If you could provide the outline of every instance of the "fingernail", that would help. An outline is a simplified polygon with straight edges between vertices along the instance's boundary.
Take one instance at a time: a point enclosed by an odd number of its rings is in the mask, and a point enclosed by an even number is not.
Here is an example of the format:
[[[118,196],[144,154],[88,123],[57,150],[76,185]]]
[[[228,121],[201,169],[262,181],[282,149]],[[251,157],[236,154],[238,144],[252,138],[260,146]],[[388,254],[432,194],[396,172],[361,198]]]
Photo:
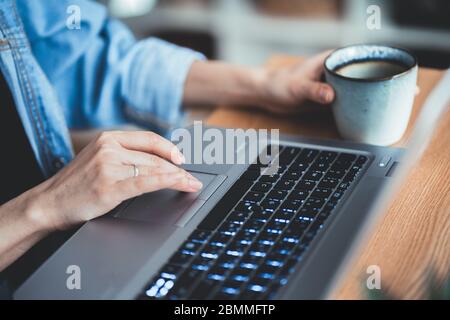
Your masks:
[[[181,152],[177,147],[174,147],[171,152],[171,161],[176,164],[179,165],[185,163],[185,158],[183,154]]]
[[[331,102],[332,96],[332,95],[329,89],[325,87],[322,87],[320,91],[320,98],[324,103],[328,103]]]
[[[179,151],[178,153],[178,157],[180,164],[184,164],[186,161],[186,160],[183,154]]]
[[[188,178],[192,180],[199,181],[196,177],[189,173],[190,172],[185,171]]]
[[[203,186],[203,185],[199,180],[195,179],[189,179],[189,186],[194,189],[198,190],[202,188]]]

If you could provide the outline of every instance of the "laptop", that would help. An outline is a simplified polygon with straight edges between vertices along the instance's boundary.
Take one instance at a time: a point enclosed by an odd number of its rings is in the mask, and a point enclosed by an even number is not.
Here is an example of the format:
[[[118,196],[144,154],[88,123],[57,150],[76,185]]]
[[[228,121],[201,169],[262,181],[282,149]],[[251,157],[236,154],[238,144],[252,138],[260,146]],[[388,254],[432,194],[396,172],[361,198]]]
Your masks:
[[[346,142],[317,140],[294,136],[280,136],[279,151],[276,155],[278,169],[275,174],[261,174],[264,164],[257,161],[246,165],[221,165],[191,164],[184,167],[203,182],[204,187],[198,194],[182,194],[167,189],[128,200],[108,214],[85,224],[18,288],[14,295],[16,299],[301,299],[326,299],[342,278],[348,265],[395,194],[400,185],[429,143],[434,129],[450,104],[450,72],[448,72],[431,94],[422,110],[406,149],[383,147]],[[78,285],[71,286],[75,269],[78,273]],[[245,149],[238,145],[235,152]]]

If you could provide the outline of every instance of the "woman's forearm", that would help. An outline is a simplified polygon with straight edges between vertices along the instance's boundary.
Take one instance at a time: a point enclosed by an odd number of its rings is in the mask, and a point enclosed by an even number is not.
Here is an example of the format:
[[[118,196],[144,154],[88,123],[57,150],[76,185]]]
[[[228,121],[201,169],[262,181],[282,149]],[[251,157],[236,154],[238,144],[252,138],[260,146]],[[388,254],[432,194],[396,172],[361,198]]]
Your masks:
[[[186,104],[221,105],[228,105],[249,106],[258,105],[263,98],[264,94],[265,71],[261,68],[253,68],[243,67],[215,61],[197,61],[193,63],[186,80],[183,101]]]
[[[333,88],[321,81],[324,60],[330,52],[325,52],[304,61],[277,68],[256,67],[256,68],[239,66],[215,61],[197,61],[192,64],[185,83],[183,103],[188,104],[202,104],[232,106],[254,106],[277,113],[296,113],[301,112],[305,109],[302,105],[306,102],[314,102],[320,104],[330,104],[334,98]]]
[[[48,234],[48,230],[40,219],[41,209],[33,189],[0,206],[0,271],[4,269],[34,245]]]

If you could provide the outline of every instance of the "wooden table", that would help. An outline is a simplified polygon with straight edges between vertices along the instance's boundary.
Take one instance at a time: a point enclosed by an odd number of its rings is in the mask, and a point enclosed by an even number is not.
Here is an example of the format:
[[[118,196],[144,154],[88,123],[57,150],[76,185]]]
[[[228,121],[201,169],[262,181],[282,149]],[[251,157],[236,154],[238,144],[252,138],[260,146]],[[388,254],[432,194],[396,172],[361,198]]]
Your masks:
[[[363,280],[367,277],[366,270],[369,265],[378,265],[381,269],[382,288],[398,298],[414,299],[423,297],[426,279],[426,271],[432,266],[440,277],[448,275],[450,268],[450,112],[447,112],[436,131],[433,140],[421,160],[410,175],[382,220],[377,227],[363,251],[344,279],[344,285],[336,290],[331,298],[340,299],[358,299],[367,297],[362,290]],[[270,115],[265,113],[239,109],[219,108],[209,117],[207,124],[233,128],[278,128],[283,133],[298,134],[311,137],[330,138],[339,138],[335,124],[329,108],[310,108],[298,117],[292,118]],[[420,92],[416,98],[411,123],[413,124],[426,97],[442,76],[442,71],[421,68],[418,81]],[[268,67],[274,68],[298,62],[300,58],[278,56],[269,60]],[[399,145],[403,144],[411,131],[410,127]]]

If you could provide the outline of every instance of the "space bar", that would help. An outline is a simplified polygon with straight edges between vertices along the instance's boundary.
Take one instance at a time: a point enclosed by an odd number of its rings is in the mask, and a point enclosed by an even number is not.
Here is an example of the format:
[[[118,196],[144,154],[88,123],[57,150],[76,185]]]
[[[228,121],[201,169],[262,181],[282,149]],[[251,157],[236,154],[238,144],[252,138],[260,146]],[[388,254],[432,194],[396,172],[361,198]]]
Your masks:
[[[253,184],[251,181],[243,180],[238,180],[229,190],[224,196],[198,226],[198,229],[212,231],[218,228],[220,224],[226,217],[232,208],[236,205],[239,200]]]

